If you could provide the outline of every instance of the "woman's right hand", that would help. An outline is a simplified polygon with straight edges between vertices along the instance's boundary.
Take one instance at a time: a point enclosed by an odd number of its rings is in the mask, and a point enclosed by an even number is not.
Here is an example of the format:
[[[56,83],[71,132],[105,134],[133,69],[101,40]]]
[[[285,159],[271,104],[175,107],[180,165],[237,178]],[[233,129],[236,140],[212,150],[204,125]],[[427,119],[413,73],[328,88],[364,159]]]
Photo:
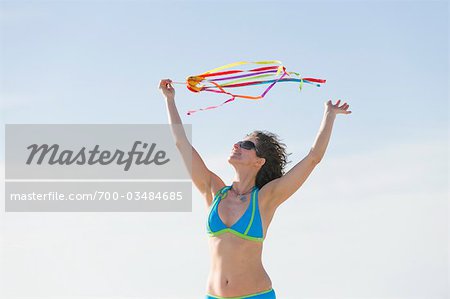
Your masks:
[[[172,85],[172,80],[168,79],[163,79],[160,81],[159,88],[162,93],[167,99],[170,98],[174,99],[175,95],[175,90]]]

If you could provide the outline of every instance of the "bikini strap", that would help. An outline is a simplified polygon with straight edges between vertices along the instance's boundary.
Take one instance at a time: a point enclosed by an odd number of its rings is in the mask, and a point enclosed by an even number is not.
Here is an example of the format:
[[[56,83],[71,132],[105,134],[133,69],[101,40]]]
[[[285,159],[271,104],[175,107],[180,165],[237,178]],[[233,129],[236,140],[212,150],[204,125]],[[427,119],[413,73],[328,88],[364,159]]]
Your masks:
[[[219,197],[223,197],[224,193],[225,195],[228,190],[227,189],[227,188],[231,188],[231,186],[225,186],[221,188],[216,194],[214,198],[214,199],[218,199]]]

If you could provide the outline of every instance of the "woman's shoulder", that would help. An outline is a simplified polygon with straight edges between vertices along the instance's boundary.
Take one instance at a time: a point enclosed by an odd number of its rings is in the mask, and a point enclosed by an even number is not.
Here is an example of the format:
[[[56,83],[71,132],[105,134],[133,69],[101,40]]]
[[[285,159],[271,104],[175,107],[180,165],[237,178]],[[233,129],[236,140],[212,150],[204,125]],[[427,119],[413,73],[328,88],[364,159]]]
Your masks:
[[[223,181],[221,178],[214,174],[211,179],[210,194],[212,197],[211,203],[219,192],[220,191],[221,191],[227,186]]]
[[[257,189],[258,197],[257,195],[258,201],[258,203],[260,208],[266,210],[271,209],[272,207],[270,204],[271,199],[270,186],[268,188],[267,184]]]

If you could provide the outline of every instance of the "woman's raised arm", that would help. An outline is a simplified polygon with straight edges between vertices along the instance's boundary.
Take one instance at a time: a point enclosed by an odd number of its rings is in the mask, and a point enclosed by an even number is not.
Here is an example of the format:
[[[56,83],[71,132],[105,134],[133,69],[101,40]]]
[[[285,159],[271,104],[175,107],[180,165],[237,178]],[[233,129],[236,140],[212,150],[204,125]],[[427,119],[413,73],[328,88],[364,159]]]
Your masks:
[[[322,159],[324,155],[330,139],[334,122],[337,114],[348,114],[352,111],[348,111],[349,105],[345,103],[339,107],[340,99],[334,106],[331,101],[325,102],[325,107],[324,116],[316,139],[310,151],[306,157],[299,162],[283,176],[268,183],[260,190],[266,194],[266,198],[270,198],[270,206],[275,209],[286,200],[301,187],[316,166]]]
[[[203,160],[195,149],[190,143],[183,128],[182,122],[175,104],[175,92],[170,79],[165,79],[160,81],[159,88],[163,94],[166,100],[166,105],[168,113],[169,125],[170,123],[176,145],[182,156],[183,160],[191,175],[194,184],[200,192],[205,197],[207,205],[208,206],[212,203],[213,195],[221,188],[225,185],[221,179],[207,168]],[[191,159],[192,167],[191,169],[189,163]]]

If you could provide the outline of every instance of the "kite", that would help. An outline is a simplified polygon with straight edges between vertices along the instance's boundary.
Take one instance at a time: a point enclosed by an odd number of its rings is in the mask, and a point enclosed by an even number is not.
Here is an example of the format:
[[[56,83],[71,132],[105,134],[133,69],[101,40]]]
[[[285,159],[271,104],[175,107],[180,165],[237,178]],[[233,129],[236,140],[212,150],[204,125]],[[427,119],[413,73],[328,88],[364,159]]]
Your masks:
[[[288,72],[281,62],[276,60],[270,61],[246,62],[236,62],[219,67],[195,76],[189,76],[185,83],[181,82],[172,82],[178,84],[185,84],[189,90],[196,93],[201,92],[212,92],[231,96],[232,97],[219,105],[195,110],[189,110],[186,115],[191,115],[196,112],[213,109],[217,108],[238,98],[257,100],[263,99],[268,92],[272,89],[274,85],[280,82],[299,82],[299,90],[301,90],[304,84],[311,84],[320,87],[320,84],[327,81],[323,79],[307,78],[302,78],[298,72]],[[255,96],[238,94],[233,93],[228,89],[257,85],[263,85],[270,84],[260,95]],[[238,66],[244,65],[265,65],[256,68],[238,69],[234,69]]]

